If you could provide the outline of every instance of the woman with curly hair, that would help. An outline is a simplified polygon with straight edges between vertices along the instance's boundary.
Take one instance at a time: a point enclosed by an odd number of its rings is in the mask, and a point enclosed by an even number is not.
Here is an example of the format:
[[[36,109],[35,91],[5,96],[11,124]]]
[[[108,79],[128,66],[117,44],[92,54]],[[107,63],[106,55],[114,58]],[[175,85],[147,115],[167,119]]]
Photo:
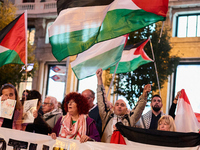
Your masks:
[[[16,100],[16,103],[14,113],[11,120],[10,119],[2,118],[0,116],[0,127],[2,127],[14,129],[21,130],[22,128],[22,116],[23,112],[22,105],[19,99],[17,90],[16,89],[12,84],[5,84],[1,86],[0,92],[1,100],[4,101],[8,99]]]
[[[158,121],[158,126],[157,130],[170,131],[176,131],[176,127],[174,121],[174,119],[169,115],[163,115]]]
[[[64,107],[67,114],[59,119],[56,124],[51,135],[52,139],[56,139],[56,137],[61,137],[65,138],[72,139],[80,140],[81,143],[88,141],[100,141],[100,137],[95,125],[95,121],[88,116],[89,108],[88,100],[83,96],[80,93],[72,92],[67,95],[66,96],[64,102]]]

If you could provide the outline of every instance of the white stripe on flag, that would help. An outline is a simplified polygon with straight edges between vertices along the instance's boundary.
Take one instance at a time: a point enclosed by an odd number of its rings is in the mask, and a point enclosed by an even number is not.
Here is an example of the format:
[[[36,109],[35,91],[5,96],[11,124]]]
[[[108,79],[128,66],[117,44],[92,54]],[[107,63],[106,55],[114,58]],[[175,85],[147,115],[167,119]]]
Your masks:
[[[90,28],[95,28],[100,27],[108,11],[110,11],[118,9],[127,9],[134,10],[141,9],[135,5],[131,0],[122,0],[124,1],[119,0],[115,0],[114,2],[109,5],[103,6],[97,6],[85,7],[81,7],[69,8],[61,11],[59,15],[54,22],[49,28],[49,37],[60,34],[68,32],[71,32],[85,29]]]
[[[125,43],[126,39],[125,36],[120,36],[120,37],[102,42],[96,44],[86,51],[78,55],[78,56],[75,61],[71,62],[71,66],[72,68],[77,65],[96,56],[97,56],[111,50],[112,49],[117,47]]]
[[[9,49],[5,47],[0,45],[0,53],[2,53],[8,50],[9,50]]]
[[[200,130],[200,125],[196,117],[190,104],[186,102],[187,101],[182,98],[183,89],[181,92],[181,98],[179,98],[178,103],[176,115],[175,120],[176,128],[178,132],[196,132],[198,133],[199,128]],[[184,98],[186,98],[185,96]],[[189,99],[188,100],[189,102]]]
[[[130,61],[140,56],[141,55],[134,55],[134,53],[136,49],[137,48],[134,48],[130,50],[124,50],[122,54],[122,56],[120,62],[125,62]]]

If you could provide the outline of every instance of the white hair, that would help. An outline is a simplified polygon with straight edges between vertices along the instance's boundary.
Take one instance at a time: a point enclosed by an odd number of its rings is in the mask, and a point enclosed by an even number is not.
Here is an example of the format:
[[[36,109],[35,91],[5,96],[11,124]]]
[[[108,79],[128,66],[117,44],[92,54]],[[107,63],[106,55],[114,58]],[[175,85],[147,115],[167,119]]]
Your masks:
[[[54,109],[58,109],[58,103],[56,98],[52,96],[48,96],[45,98],[50,98],[50,104],[51,102],[54,106]]]

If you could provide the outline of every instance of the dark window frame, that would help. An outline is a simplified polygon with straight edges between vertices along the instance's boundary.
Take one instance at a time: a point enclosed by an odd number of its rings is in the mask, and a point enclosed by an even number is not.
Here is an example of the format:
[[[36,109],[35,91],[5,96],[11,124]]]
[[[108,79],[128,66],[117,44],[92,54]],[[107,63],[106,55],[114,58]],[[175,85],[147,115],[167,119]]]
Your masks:
[[[200,34],[199,36],[197,35],[198,31],[198,24],[199,20],[198,19],[198,15],[200,18],[200,13],[194,13],[192,14],[178,14],[176,17],[176,28],[175,37],[178,37],[178,32],[179,20],[178,22],[179,18],[179,17],[183,17],[183,16],[187,17],[186,33],[186,35],[185,37],[188,37],[188,17],[191,16],[196,16],[196,21],[197,19],[196,24],[196,33],[195,37],[200,37]],[[200,31],[200,26],[199,29]]]

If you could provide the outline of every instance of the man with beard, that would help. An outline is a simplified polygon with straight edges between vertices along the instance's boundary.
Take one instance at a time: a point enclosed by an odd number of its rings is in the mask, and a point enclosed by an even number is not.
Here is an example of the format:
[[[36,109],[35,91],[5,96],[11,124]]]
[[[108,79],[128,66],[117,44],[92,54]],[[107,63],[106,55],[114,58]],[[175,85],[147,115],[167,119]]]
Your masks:
[[[157,129],[158,120],[161,119],[159,118],[165,114],[161,111],[162,106],[163,106],[161,97],[158,95],[153,95],[150,106],[151,106],[152,109],[145,114],[143,115],[142,116],[138,122],[136,123],[136,127],[148,129]]]

